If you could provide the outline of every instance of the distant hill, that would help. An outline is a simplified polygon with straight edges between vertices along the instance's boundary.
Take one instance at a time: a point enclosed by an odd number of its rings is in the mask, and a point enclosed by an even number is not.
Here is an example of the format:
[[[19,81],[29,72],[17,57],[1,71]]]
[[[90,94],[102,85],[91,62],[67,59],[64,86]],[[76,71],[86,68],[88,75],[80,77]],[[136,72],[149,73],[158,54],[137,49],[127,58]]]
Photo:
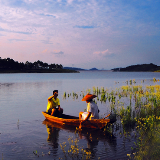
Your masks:
[[[123,68],[115,68],[111,70],[116,71],[129,71],[130,72],[135,71],[138,72],[139,71],[148,72],[146,71],[151,72],[160,70],[160,66],[158,66],[152,63],[148,64],[141,64],[133,65]]]
[[[99,70],[97,68],[85,69],[73,67],[63,67],[64,69],[75,70],[80,71],[81,70],[85,70],[85,71],[89,70],[94,71],[95,70]]]
[[[92,68],[89,70],[99,70],[96,68]]]
[[[73,67],[63,67],[63,69],[74,70],[85,70],[85,69]]]

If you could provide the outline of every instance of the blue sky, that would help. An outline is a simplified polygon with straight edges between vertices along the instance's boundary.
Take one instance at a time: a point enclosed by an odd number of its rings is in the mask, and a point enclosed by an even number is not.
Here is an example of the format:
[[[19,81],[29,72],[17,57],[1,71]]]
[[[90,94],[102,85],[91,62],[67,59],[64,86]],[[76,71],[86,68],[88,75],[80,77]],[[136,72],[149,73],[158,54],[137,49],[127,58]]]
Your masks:
[[[33,62],[39,60],[49,64],[53,63],[60,64],[71,67],[78,67],[88,69],[95,67],[99,69],[110,69],[120,67],[125,67],[131,65],[150,63],[153,63],[160,66],[160,0],[99,0],[11,0],[0,0],[0,57],[5,58],[9,57],[19,62]]]

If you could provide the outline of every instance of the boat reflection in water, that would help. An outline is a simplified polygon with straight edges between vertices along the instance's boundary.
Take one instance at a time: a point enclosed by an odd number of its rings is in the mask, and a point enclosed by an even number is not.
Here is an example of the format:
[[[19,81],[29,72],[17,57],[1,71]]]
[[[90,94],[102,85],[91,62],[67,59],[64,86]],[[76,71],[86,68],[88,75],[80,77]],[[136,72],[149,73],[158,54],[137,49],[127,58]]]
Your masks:
[[[97,156],[97,153],[99,147],[100,151],[102,146],[98,146],[100,141],[101,142],[102,142],[106,144],[107,148],[109,147],[112,153],[114,153],[116,152],[117,140],[115,136],[111,134],[103,132],[102,130],[92,129],[83,129],[80,131],[76,130],[76,128],[71,126],[62,125],[48,121],[46,118],[43,122],[44,126],[45,124],[47,129],[48,135],[47,141],[52,144],[53,150],[53,154],[57,154],[59,143],[59,132],[60,130],[64,130],[68,132],[75,133],[80,141],[82,140],[87,141],[87,145],[86,149],[85,146],[83,149],[91,152],[91,156],[93,157]],[[104,148],[104,144],[103,145]]]

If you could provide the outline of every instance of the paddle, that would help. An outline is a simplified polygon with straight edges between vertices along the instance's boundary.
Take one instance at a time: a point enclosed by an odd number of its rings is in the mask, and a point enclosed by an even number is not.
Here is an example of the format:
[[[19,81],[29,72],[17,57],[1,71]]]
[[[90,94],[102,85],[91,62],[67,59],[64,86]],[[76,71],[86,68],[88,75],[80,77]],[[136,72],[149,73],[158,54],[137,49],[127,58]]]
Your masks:
[[[110,116],[111,113],[109,114],[105,117],[102,119],[104,119]]]

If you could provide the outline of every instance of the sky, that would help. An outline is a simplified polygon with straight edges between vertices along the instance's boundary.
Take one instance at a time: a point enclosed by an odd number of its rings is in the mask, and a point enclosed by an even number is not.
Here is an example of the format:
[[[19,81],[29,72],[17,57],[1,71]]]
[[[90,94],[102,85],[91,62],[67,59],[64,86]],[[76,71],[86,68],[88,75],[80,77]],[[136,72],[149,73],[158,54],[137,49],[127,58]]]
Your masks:
[[[57,64],[61,64],[65,67],[74,67],[88,69],[94,68],[110,70],[111,69],[121,67],[126,67],[131,65],[152,63],[160,66],[160,0],[0,0],[0,58],[10,58],[20,62],[24,62],[28,61],[32,63],[39,60],[49,64],[53,63]]]

